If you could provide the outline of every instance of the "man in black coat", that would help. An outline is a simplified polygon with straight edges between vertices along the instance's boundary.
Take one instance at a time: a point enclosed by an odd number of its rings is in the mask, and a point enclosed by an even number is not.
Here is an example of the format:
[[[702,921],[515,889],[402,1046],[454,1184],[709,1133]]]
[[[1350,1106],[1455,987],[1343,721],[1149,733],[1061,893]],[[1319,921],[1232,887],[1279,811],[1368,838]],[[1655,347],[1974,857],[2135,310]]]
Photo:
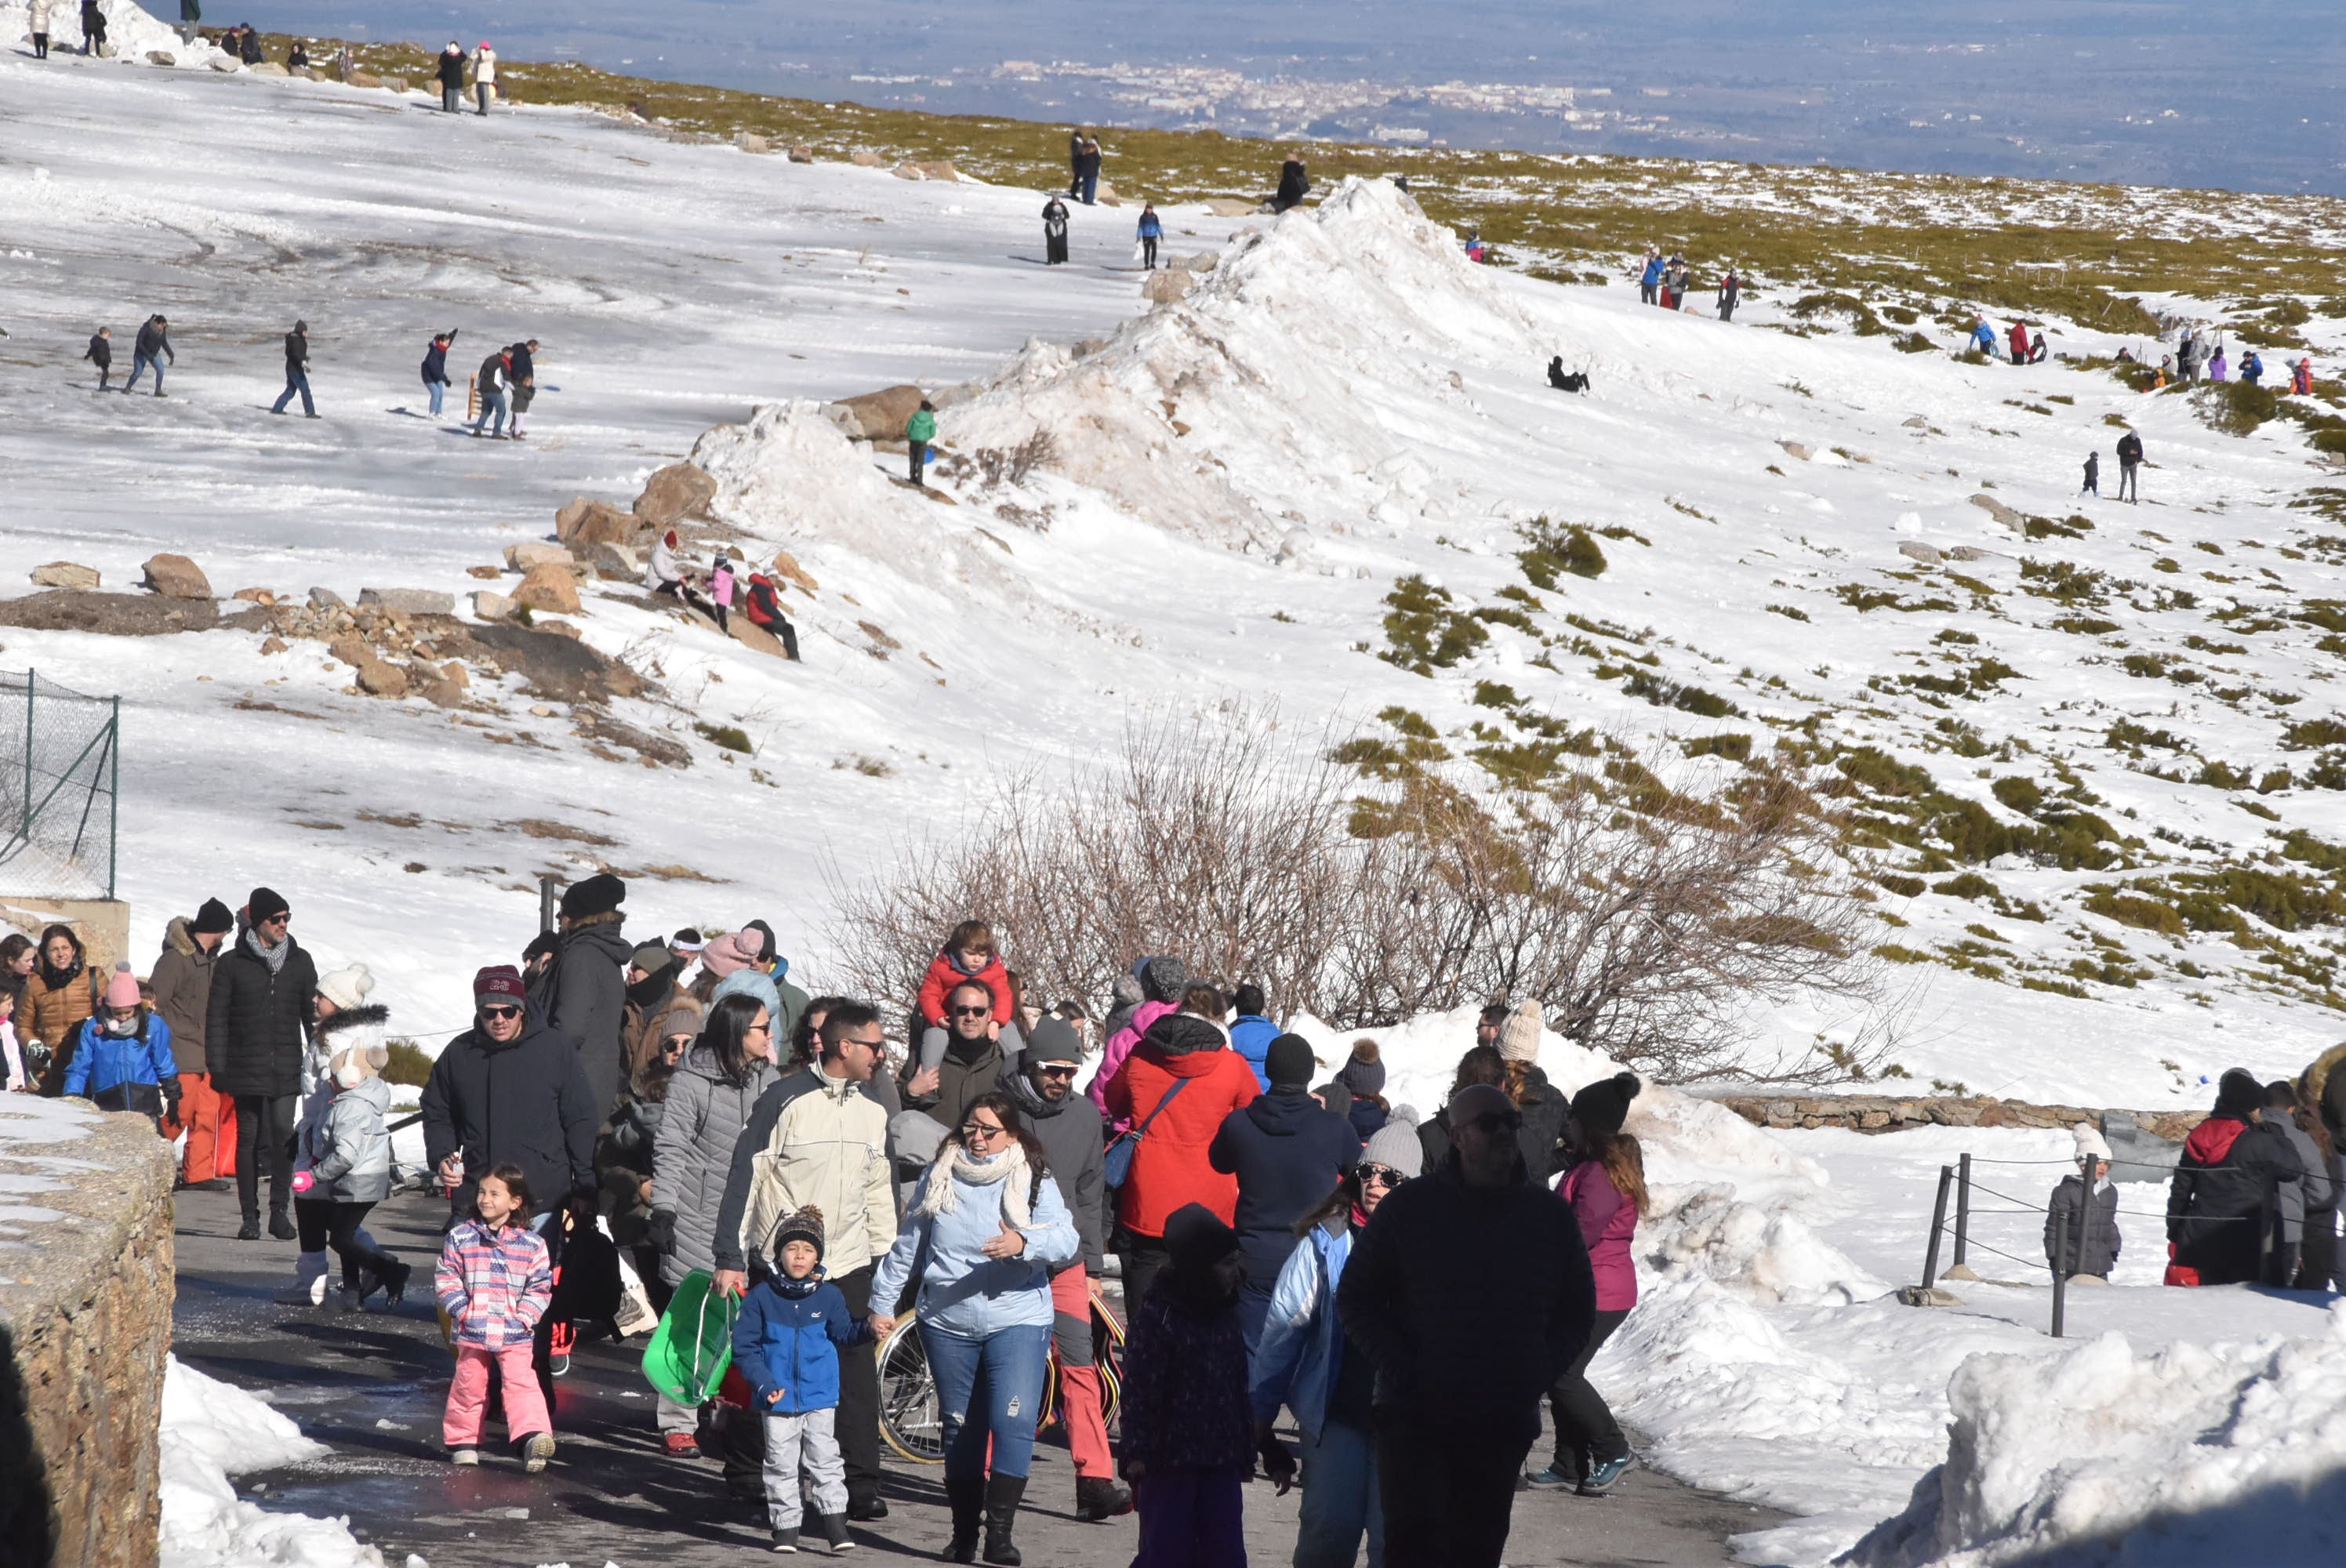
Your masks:
[[[527,1018],[527,1001],[519,972],[508,964],[479,970],[474,979],[475,1026],[450,1042],[434,1063],[421,1098],[427,1163],[454,1188],[453,1212],[459,1217],[470,1213],[478,1179],[500,1164],[511,1163],[525,1173],[536,1212],[556,1210],[571,1193],[594,1190],[593,1151],[598,1116],[577,1052],[566,1037]]]
[[[523,439],[523,423],[535,397],[534,356],[539,341],[533,339],[511,345],[507,351],[511,417],[506,430],[512,439]]]
[[[176,356],[168,337],[168,318],[157,313],[142,324],[135,339],[133,366],[124,390],[126,394],[130,392],[146,369],[151,366],[155,372],[155,396],[162,397],[165,361],[175,363]]]
[[[1250,1350],[1260,1335],[1278,1276],[1298,1243],[1294,1226],[1326,1198],[1360,1156],[1361,1142],[1347,1116],[1324,1109],[1308,1086],[1317,1064],[1308,1041],[1294,1033],[1281,1033],[1268,1045],[1264,1059],[1270,1091],[1226,1116],[1207,1151],[1214,1170],[1237,1176],[1239,1191],[1233,1217],[1245,1272],[1239,1308]]]
[[[84,359],[95,364],[100,374],[100,392],[107,391],[110,373],[111,356],[110,328],[101,326],[90,340]]]
[[[1074,1218],[1081,1244],[1079,1257],[1053,1273],[1054,1342],[1061,1363],[1061,1408],[1076,1478],[1076,1513],[1088,1522],[1122,1513],[1130,1503],[1130,1492],[1117,1480],[1106,1430],[1092,1331],[1089,1281],[1101,1277],[1107,1225],[1104,1173],[1105,1121],[1096,1105],[1073,1087],[1083,1056],[1082,1044],[1065,1020],[1047,1014],[1038,1023],[1016,1061],[1003,1067],[997,1088],[1015,1104],[1027,1130],[1043,1145],[1048,1169]]]
[[[2120,437],[2115,448],[2120,465],[2120,481],[2117,499],[2138,503],[2138,468],[2144,460],[2144,447],[2138,433],[2128,428]]]
[[[2278,1244],[2283,1187],[2300,1184],[2306,1173],[2297,1151],[2282,1126],[2263,1121],[2265,1091],[2259,1079],[2236,1067],[2221,1075],[2213,1113],[2188,1135],[2169,1191],[2167,1228],[2174,1266],[2197,1271],[2197,1283],[2207,1285],[2253,1282],[2262,1278],[2264,1256]]]
[[[625,972],[633,952],[622,933],[625,883],[618,878],[604,872],[566,888],[559,907],[558,932],[551,962],[530,983],[527,992],[551,1030],[572,1040],[584,1070],[597,1122],[609,1115],[624,1077],[624,1031],[627,1003]]]
[[[305,417],[317,418],[307,375],[309,357],[305,321],[297,321],[292,330],[287,333],[284,341],[286,380],[285,387],[271,409],[272,413],[282,414],[288,403],[298,392],[302,402]]]
[[[242,1213],[239,1239],[260,1239],[259,1180],[264,1161],[270,1175],[270,1234],[278,1240],[294,1239],[297,1231],[287,1212],[291,1195],[289,1145],[293,1134],[308,1031],[314,1019],[318,976],[311,956],[290,937],[290,905],[267,886],[253,889],[240,917],[237,941],[215,961],[207,1006],[205,1049],[214,1091],[235,1101],[237,1123],[237,1178]]]
[[[435,61],[435,76],[442,91],[444,113],[461,113],[467,56],[460,43],[452,39]]]
[[[1474,1084],[1458,1090],[1449,1104],[1454,1145],[1437,1172],[1391,1192],[1358,1239],[1336,1293],[1339,1319],[1351,1342],[1375,1368],[1376,1456],[1388,1568],[1496,1568],[1504,1552],[1518,1472],[1539,1428],[1538,1400],[1577,1354],[1595,1320],[1595,1289],[1587,1255],[1571,1209],[1548,1190],[1527,1182],[1517,1138],[1521,1115],[1498,1087]]]

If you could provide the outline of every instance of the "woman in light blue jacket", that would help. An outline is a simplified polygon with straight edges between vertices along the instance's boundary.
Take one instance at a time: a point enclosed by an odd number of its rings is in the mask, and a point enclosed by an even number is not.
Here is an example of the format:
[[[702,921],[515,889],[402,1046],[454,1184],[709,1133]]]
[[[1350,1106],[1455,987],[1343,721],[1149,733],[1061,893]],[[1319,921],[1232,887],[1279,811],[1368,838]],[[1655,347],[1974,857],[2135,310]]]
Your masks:
[[[1078,1256],[1079,1235],[1038,1143],[1007,1096],[989,1092],[974,1101],[913,1190],[900,1234],[876,1272],[871,1291],[874,1332],[883,1337],[894,1328],[890,1313],[918,1266],[917,1328],[938,1391],[945,1447],[944,1483],[953,1512],[952,1562],[975,1561],[981,1518],[985,1525],[985,1562],[1018,1564],[1011,1532],[1029,1468],[1053,1320],[1050,1271]]]
[[[1370,1568],[1383,1568],[1384,1533],[1375,1467],[1371,1407],[1375,1372],[1366,1358],[1346,1341],[1336,1307],[1336,1290],[1361,1227],[1392,1187],[1420,1173],[1423,1156],[1412,1122],[1396,1118],[1371,1138],[1360,1160],[1326,1201],[1297,1226],[1300,1239],[1278,1278],[1265,1325],[1250,1359],[1251,1406],[1268,1471],[1284,1492],[1293,1465],[1271,1432],[1280,1405],[1291,1407],[1301,1437],[1306,1483],[1293,1561],[1294,1568],[1351,1568],[1364,1532]]]

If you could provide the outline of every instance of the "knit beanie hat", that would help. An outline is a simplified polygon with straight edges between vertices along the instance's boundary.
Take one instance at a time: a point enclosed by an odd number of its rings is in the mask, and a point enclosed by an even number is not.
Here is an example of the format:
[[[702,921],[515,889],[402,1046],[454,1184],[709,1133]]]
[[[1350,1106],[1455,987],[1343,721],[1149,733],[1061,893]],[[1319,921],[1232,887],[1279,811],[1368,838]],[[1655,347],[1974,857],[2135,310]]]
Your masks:
[[[247,899],[246,916],[252,924],[258,925],[280,914],[290,913],[290,906],[282,897],[272,890],[263,886],[253,889]]]
[[[1112,987],[1112,998],[1117,1008],[1133,1008],[1148,999],[1137,973],[1117,976]]]
[[[1083,1054],[1081,1043],[1072,1028],[1061,1018],[1046,1014],[1036,1024],[1027,1041],[1021,1060],[1029,1063],[1080,1063]]]
[[[814,1247],[820,1263],[825,1247],[824,1217],[820,1207],[810,1205],[786,1216],[778,1227],[773,1239],[773,1253],[778,1259],[784,1246],[794,1240],[807,1241]]]
[[[700,953],[701,963],[711,972],[722,978],[749,965],[756,955],[760,939],[736,932],[723,934],[708,942]]]
[[[104,991],[103,1004],[109,1009],[141,1006],[142,998],[138,983],[128,962],[119,962]]]
[[[1373,1040],[1364,1038],[1354,1042],[1350,1061],[1334,1075],[1351,1090],[1356,1099],[1381,1095],[1386,1074],[1380,1059],[1379,1047]]]
[[[510,965],[495,965],[483,968],[477,972],[474,982],[473,990],[476,1004],[493,1002],[521,1007],[525,1004],[525,991],[519,971]]]
[[[1506,1062],[1536,1063],[1542,1023],[1539,1004],[1535,1001],[1527,999],[1517,1003],[1502,1027],[1498,1045],[1501,1056]]]
[[[1366,1141],[1361,1158],[1363,1163],[1382,1166],[1401,1173],[1407,1179],[1423,1174],[1423,1145],[1416,1125],[1418,1117],[1405,1106],[1395,1110],[1385,1125]]]
[[[1173,1269],[1193,1278],[1205,1272],[1239,1247],[1238,1234],[1202,1204],[1192,1202],[1175,1211],[1165,1222],[1163,1238]]]
[[[626,885],[620,878],[607,873],[601,873],[570,885],[562,895],[559,907],[562,915],[574,920],[616,911],[626,897]]]
[[[1585,1086],[1570,1101],[1570,1112],[1586,1134],[1608,1136],[1621,1132],[1630,1103],[1640,1091],[1642,1084],[1635,1074],[1624,1072]]]
[[[1314,1092],[1321,1100],[1325,1109],[1337,1115],[1349,1117],[1353,1097],[1350,1089],[1340,1080],[1332,1080]]]
[[[234,929],[234,914],[227,906],[216,898],[209,898],[204,901],[191,925],[191,932],[196,934],[225,933]]]
[[[1306,1086],[1318,1064],[1307,1040],[1294,1033],[1281,1033],[1267,1047],[1264,1063],[1266,1074],[1271,1085]]]
[[[745,967],[737,970],[721,980],[710,993],[709,1005],[712,1011],[718,1003],[730,995],[746,994],[757,998],[768,1010],[770,1024],[779,1037],[782,1030],[782,1005],[778,988],[772,979],[760,971]]]
[[[318,994],[333,1004],[338,1010],[348,1011],[363,1006],[374,985],[373,976],[363,963],[354,963],[347,968],[326,974],[318,981]]]
[[[2244,1069],[2235,1068],[2225,1071],[2219,1081],[2214,1114],[2245,1121],[2263,1108],[2265,1096],[2261,1082]]]
[[[778,942],[770,927],[763,920],[752,920],[745,923],[739,934],[745,944],[749,943],[753,932],[759,939],[758,949],[750,955],[753,962],[762,962],[776,958],[779,952]]]
[[[1188,974],[1185,964],[1178,957],[1161,956],[1146,959],[1138,973],[1147,1000],[1178,1003],[1188,983]]]
[[[2109,1145],[2102,1135],[2089,1123],[2078,1123],[2073,1130],[2076,1156],[2081,1162],[2089,1158],[2110,1162],[2113,1158]]]

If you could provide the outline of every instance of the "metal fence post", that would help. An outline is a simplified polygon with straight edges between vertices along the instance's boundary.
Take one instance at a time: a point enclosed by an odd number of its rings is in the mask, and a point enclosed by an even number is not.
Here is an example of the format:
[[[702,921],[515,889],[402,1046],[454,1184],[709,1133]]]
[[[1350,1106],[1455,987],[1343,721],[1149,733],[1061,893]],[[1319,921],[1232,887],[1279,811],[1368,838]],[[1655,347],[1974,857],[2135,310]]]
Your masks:
[[[31,835],[35,795],[33,771],[35,735],[34,719],[36,672],[27,669],[26,688],[26,712],[25,739],[23,835],[28,842]]]
[[[1953,1166],[1943,1166],[1938,1185],[1923,1283],[1925,1291],[1936,1287],[1941,1240],[1944,1229],[1950,1194],[1955,1173]]]
[[[2066,1308],[2066,1286],[2069,1272],[2068,1217],[2065,1212],[2055,1216],[2053,1286],[2051,1337],[2057,1339],[2064,1337]],[[2091,1201],[2091,1192],[2088,1188],[2087,1200]]]
[[[1959,1156],[1956,1212],[1953,1235],[1953,1268],[1964,1268],[1967,1264],[1967,1242],[1968,1218],[1972,1185],[1972,1155],[1966,1151]]]
[[[119,727],[120,698],[117,694],[113,699],[110,724],[108,803],[108,871],[107,882],[107,896],[109,901],[115,899],[118,867],[119,758],[121,740]]]
[[[556,927],[557,890],[561,885],[561,878],[548,875],[539,878],[540,907],[540,932],[552,932]]]

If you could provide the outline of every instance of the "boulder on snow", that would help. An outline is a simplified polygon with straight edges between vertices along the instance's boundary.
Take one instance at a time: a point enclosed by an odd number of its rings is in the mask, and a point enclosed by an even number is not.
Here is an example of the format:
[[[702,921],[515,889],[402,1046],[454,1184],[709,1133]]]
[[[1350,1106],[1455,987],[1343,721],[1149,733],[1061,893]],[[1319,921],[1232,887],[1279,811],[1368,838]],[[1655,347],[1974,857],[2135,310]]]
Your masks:
[[[924,179],[955,182],[961,178],[954,163],[949,160],[930,160],[919,162],[915,166]]]
[[[538,541],[529,541],[508,545],[504,552],[505,565],[510,570],[526,573],[538,566],[551,565],[574,572],[582,569],[582,564],[571,551],[562,545]]]
[[[1905,541],[1899,544],[1898,550],[1902,556],[1923,564],[1935,565],[1943,559],[1942,552],[1931,545],[1915,541]]]
[[[528,569],[511,598],[515,604],[536,612],[556,614],[579,614],[582,610],[576,573],[567,565],[544,562]]]
[[[709,504],[716,497],[716,482],[704,471],[689,462],[670,464],[653,472],[633,504],[633,513],[658,529],[666,529],[687,516],[706,516]]]
[[[446,592],[409,588],[362,588],[359,604],[396,611],[410,616],[424,615],[451,616],[454,613],[454,596]]]
[[[592,545],[586,553],[586,561],[598,578],[607,581],[640,582],[644,575],[644,565],[636,552],[627,545],[606,542]]]
[[[347,601],[333,590],[321,586],[313,586],[308,592],[308,602],[313,609],[347,608]]]
[[[1977,562],[1994,558],[1994,553],[1977,546],[1964,545],[1953,546],[1948,553],[1952,559],[1962,562]]]
[[[230,596],[234,599],[265,606],[272,606],[278,603],[278,597],[272,589],[257,586],[249,586],[235,590]]]
[[[1983,493],[1969,497],[1971,504],[1986,511],[1998,523],[2015,529],[2024,528],[2023,514],[1993,497]]]
[[[920,165],[909,159],[897,164],[892,171],[896,178],[917,181],[924,178]]]
[[[30,574],[30,580],[36,586],[95,591],[101,584],[100,575],[96,569],[70,561],[58,561],[37,565]]]
[[[152,556],[143,564],[143,585],[151,591],[168,598],[193,600],[209,600],[214,596],[207,577],[192,560],[181,555],[164,553]]]
[[[147,52],[145,58],[148,64],[162,66],[176,66],[176,56],[169,52],[158,49]]]
[[[1209,214],[1223,218],[1251,216],[1261,210],[1263,204],[1257,200],[1228,199],[1210,199],[1203,204]]]
[[[787,659],[787,652],[777,636],[750,622],[747,616],[737,614],[729,616],[728,633],[731,639],[755,650],[779,659]]]
[[[478,619],[485,621],[504,621],[512,618],[515,607],[513,599],[501,592],[480,590],[471,596],[472,611]]]
[[[243,68],[240,59],[222,54],[216,53],[208,59],[210,68],[222,74],[233,74]]]
[[[794,144],[788,150],[788,160],[793,163],[811,165],[815,160],[813,149],[805,144]]]
[[[788,551],[777,550],[770,567],[774,574],[786,581],[798,585],[811,594],[820,585]]]
[[[760,135],[744,130],[737,132],[733,139],[734,146],[746,153],[762,155],[770,153],[771,149],[766,138]]]
[[[403,77],[387,76],[381,78],[380,86],[384,89],[394,94],[403,95],[410,91],[410,83]]]
[[[875,168],[882,167],[885,160],[878,152],[868,149],[858,149],[850,154],[850,161],[858,167]]]
[[[272,61],[265,61],[247,66],[248,72],[253,75],[283,78],[290,75],[289,69],[285,65]]]
[[[369,695],[396,699],[406,697],[410,681],[404,671],[385,662],[362,638],[346,635],[329,642],[329,654],[354,668],[360,690]]]
[[[580,496],[556,512],[556,535],[565,545],[576,547],[607,542],[621,542],[630,536],[638,524],[638,517],[611,504]]]
[[[1196,285],[1198,275],[1185,270],[1168,269],[1150,271],[1144,280],[1142,290],[1144,298],[1155,304],[1179,300]]]
[[[926,394],[918,385],[902,384],[840,401],[828,406],[827,412],[853,437],[865,440],[901,438],[908,422]]]
[[[1812,456],[1811,450],[1803,443],[1788,440],[1780,440],[1777,443],[1782,450],[1796,459],[1808,462]]]
[[[384,79],[379,75],[362,70],[353,69],[345,73],[342,79],[346,85],[365,88],[378,88],[384,86]]]
[[[1109,181],[1103,179],[1096,182],[1094,196],[1096,204],[1110,207],[1121,207],[1124,203],[1123,199]]]
[[[77,631],[109,636],[148,636],[210,629],[218,621],[218,612],[212,600],[179,600],[140,595],[61,589],[0,602],[0,625],[39,630]]]
[[[1219,263],[1219,252],[1208,250],[1193,253],[1174,264],[1191,272],[1201,273],[1209,272],[1215,270]]]

